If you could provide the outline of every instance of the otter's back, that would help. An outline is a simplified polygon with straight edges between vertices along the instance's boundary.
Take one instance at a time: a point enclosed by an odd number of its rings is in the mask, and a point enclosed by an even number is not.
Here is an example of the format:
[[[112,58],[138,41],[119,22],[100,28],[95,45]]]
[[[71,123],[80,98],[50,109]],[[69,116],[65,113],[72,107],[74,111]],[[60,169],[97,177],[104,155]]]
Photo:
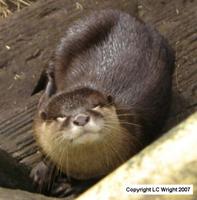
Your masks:
[[[109,10],[105,10],[91,15],[77,22],[69,28],[57,51],[56,78],[59,80],[57,84],[58,91],[81,87],[89,87],[112,95],[115,101],[118,105],[122,105],[130,107],[136,107],[136,109],[151,111],[147,114],[149,118],[161,117],[157,111],[168,108],[167,97],[170,93],[171,83],[171,75],[173,71],[173,58],[171,50],[168,46],[167,42],[152,27],[147,25],[128,14],[117,11]]]

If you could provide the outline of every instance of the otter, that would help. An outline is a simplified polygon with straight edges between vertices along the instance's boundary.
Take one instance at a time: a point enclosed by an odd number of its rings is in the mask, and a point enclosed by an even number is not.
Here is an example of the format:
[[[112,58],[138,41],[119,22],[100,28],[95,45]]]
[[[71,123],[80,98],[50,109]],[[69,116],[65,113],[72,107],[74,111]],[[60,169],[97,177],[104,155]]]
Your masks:
[[[40,100],[37,113],[34,120],[34,134],[38,145],[41,149],[43,153],[57,168],[68,176],[77,179],[83,180],[106,175],[134,155],[160,135],[160,131],[166,119],[170,103],[172,77],[174,66],[174,53],[168,43],[153,27],[130,15],[121,11],[108,9],[97,11],[73,23],[66,31],[52,58],[46,71],[47,77],[47,84],[43,95]]]

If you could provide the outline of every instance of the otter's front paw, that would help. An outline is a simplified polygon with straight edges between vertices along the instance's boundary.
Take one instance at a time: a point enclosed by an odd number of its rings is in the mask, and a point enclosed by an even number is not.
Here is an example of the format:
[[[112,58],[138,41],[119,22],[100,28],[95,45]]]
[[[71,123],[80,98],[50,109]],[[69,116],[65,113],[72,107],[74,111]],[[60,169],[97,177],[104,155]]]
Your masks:
[[[60,197],[66,197],[71,195],[75,192],[74,191],[72,187],[67,178],[60,175],[56,178],[56,179],[51,188],[50,194],[51,196]]]
[[[30,177],[32,178],[34,186],[37,191],[37,192],[42,193],[46,195],[58,197],[64,197],[72,195],[73,189],[66,176],[64,176],[58,173],[54,166],[50,163],[45,164],[43,161],[39,163],[31,170]]]
[[[45,194],[49,192],[50,190],[51,184],[50,184],[52,177],[52,169],[43,162],[42,161],[36,165],[32,170],[30,174],[31,179],[32,178],[35,189],[40,193],[45,193]]]

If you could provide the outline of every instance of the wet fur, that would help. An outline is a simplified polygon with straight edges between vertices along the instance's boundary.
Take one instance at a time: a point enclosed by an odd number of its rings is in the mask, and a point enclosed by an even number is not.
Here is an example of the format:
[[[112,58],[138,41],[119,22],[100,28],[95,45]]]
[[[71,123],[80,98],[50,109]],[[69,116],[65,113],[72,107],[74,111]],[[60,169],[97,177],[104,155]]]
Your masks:
[[[89,87],[111,95],[115,100],[117,107],[125,107],[127,113],[139,112],[140,118],[150,131],[159,129],[164,122],[170,101],[171,91],[171,77],[174,67],[174,58],[172,50],[165,39],[152,27],[143,23],[130,15],[118,11],[108,10],[95,13],[82,20],[78,21],[68,29],[55,54],[55,58],[51,65],[53,69],[56,83],[57,91],[64,91],[81,87]]]
[[[161,36],[150,26],[143,23],[128,14],[112,10],[103,10],[86,17],[76,22],[67,30],[56,51],[47,71],[49,79],[48,86],[40,102],[39,111],[45,108],[48,103],[63,93],[65,95],[72,91],[81,94],[75,99],[73,99],[73,105],[76,100],[78,106],[84,106],[80,96],[83,95],[83,88],[88,88],[97,91],[105,96],[108,95],[112,96],[115,110],[113,114],[105,111],[100,111],[105,117],[105,119],[109,124],[108,128],[103,129],[109,137],[103,138],[103,142],[98,145],[92,144],[77,147],[73,151],[69,144],[55,136],[51,131],[59,132],[53,127],[48,128],[40,118],[39,113],[35,119],[34,127],[36,139],[46,155],[60,168],[68,175],[81,179],[85,179],[106,174],[140,150],[144,146],[157,137],[166,117],[170,103],[172,74],[173,72],[174,60],[173,53],[165,39]],[[57,153],[51,149],[51,145],[57,150]],[[53,110],[52,114],[58,113],[58,110]],[[97,95],[90,99],[97,99]],[[53,109],[58,109],[55,105]],[[69,165],[66,159],[69,160]]]

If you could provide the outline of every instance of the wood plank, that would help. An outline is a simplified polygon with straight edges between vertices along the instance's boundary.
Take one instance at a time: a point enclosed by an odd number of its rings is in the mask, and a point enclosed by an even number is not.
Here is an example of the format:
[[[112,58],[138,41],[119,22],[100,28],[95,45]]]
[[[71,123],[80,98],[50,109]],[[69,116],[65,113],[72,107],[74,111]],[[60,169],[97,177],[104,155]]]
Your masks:
[[[33,136],[32,131],[32,122],[36,107],[35,103],[26,107],[26,109],[21,112],[18,113],[14,116],[9,118],[0,123],[0,148],[4,150],[14,157],[20,163],[22,163],[31,168],[36,165],[37,161],[38,163],[40,159],[40,154],[37,149]],[[34,154],[33,158],[32,157]]]

